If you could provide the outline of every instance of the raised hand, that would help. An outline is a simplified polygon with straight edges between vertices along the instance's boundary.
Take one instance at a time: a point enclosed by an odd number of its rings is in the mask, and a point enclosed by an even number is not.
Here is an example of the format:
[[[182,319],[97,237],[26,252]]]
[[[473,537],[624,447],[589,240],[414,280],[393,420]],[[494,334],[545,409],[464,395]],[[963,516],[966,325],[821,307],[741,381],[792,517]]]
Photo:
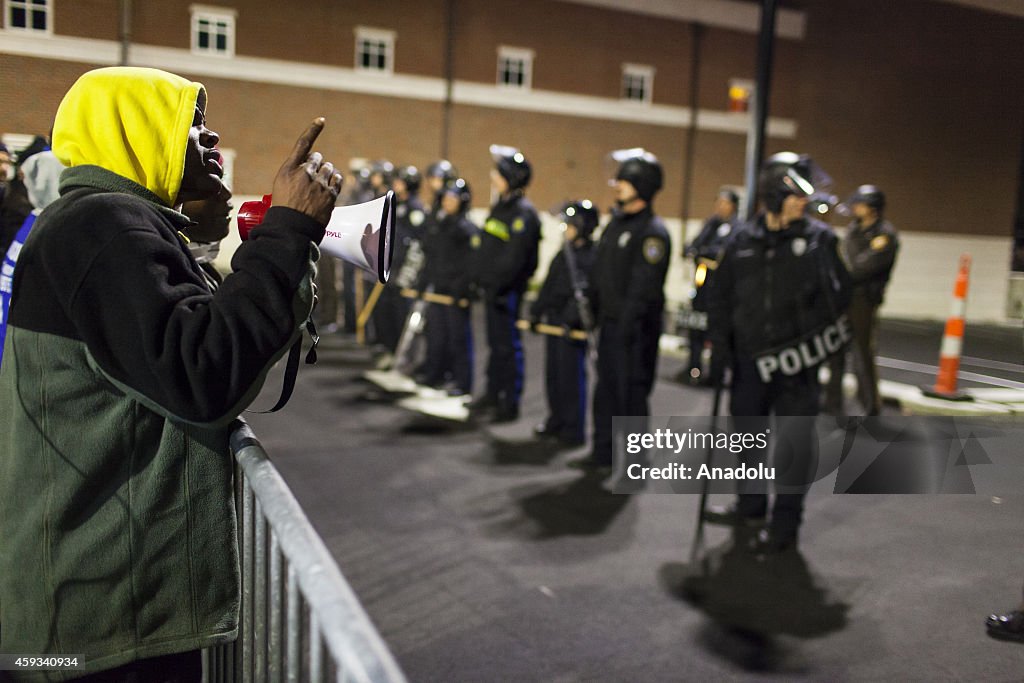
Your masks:
[[[273,200],[275,205],[288,207],[307,215],[324,225],[328,223],[343,182],[343,174],[336,172],[333,163],[324,161],[320,152],[311,152],[313,144],[324,127],[325,119],[321,117],[314,120],[307,130],[298,139],[292,151],[278,172],[273,185]]]

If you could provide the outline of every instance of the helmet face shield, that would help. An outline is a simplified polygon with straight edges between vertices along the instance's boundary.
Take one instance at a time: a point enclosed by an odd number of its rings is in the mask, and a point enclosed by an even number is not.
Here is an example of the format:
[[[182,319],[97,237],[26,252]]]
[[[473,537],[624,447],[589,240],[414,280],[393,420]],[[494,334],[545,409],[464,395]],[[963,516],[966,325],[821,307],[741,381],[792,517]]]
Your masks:
[[[778,213],[786,196],[795,196],[802,199],[806,198],[817,207],[817,212],[822,213],[821,206],[827,207],[835,203],[830,191],[833,179],[816,162],[807,155],[800,155],[790,152],[783,152],[774,155],[767,159],[762,168],[759,180],[759,194],[769,212]]]

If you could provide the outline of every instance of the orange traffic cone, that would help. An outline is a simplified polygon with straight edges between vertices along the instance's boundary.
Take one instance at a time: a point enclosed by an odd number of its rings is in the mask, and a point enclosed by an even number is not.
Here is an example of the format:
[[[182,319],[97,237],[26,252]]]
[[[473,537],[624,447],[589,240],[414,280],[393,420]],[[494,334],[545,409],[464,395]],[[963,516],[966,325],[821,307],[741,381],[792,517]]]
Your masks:
[[[940,351],[938,374],[934,387],[925,390],[924,393],[929,396],[953,400],[972,400],[969,395],[957,391],[957,383],[965,324],[966,297],[968,289],[969,273],[971,258],[967,253],[960,256],[959,271],[954,286],[952,309],[946,323]]]

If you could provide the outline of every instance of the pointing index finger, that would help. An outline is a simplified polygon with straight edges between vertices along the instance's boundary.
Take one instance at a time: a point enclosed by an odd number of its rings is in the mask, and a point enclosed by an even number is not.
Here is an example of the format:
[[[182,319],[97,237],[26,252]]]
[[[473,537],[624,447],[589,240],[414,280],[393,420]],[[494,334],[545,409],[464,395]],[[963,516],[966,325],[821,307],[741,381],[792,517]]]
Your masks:
[[[324,117],[318,117],[313,121],[305,132],[298,139],[289,157],[286,162],[287,166],[295,167],[305,162],[315,141],[324,127],[325,121]]]

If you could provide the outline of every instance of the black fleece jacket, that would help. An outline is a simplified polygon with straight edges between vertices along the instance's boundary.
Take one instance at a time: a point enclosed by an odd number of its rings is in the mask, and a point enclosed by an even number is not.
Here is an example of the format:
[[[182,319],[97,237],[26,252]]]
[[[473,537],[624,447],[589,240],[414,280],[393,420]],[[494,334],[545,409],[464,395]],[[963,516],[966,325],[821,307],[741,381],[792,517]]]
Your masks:
[[[182,421],[206,423],[231,420],[258,391],[267,368],[286,350],[310,308],[311,292],[300,292],[308,277],[325,229],[307,216],[287,208],[271,207],[264,221],[238,249],[232,261],[233,272],[213,294],[179,233],[189,219],[165,206],[143,187],[97,167],[84,166],[66,170],[61,179],[61,198],[40,215],[18,261],[9,325],[81,341],[108,379],[142,394],[150,408]]]

